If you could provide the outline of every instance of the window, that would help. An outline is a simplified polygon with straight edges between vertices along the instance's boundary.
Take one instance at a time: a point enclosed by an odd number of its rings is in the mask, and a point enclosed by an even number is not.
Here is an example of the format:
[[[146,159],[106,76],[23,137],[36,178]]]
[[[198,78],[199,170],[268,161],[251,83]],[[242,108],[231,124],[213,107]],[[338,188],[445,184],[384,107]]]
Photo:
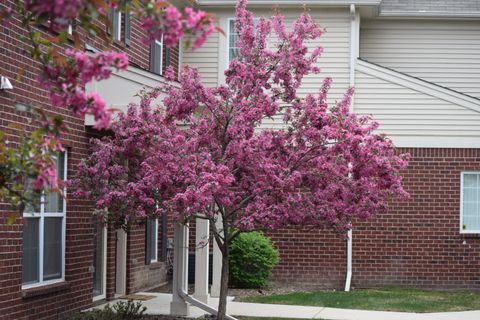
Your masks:
[[[107,30],[112,34],[114,40],[119,41],[124,41],[125,44],[129,45],[131,38],[131,18],[132,12],[123,13],[116,9],[109,12],[109,20],[111,25],[111,29]],[[124,38],[122,40],[122,25],[124,28],[124,35],[123,33]]]
[[[122,15],[121,11],[115,9],[114,11],[113,8],[110,14],[110,21],[112,25],[112,33],[114,40],[121,41],[122,39],[121,35],[122,27]]]
[[[157,259],[158,245],[158,219],[149,219],[147,220],[146,229],[146,264],[150,264],[150,263],[158,261]]]
[[[228,54],[228,62],[230,62],[234,59],[239,55],[239,48],[237,47],[237,43],[239,35],[235,30],[235,19],[233,18],[229,20],[229,25]]]
[[[230,18],[229,20],[229,24],[228,51],[228,61],[229,63],[234,59],[238,57],[240,53],[240,49],[237,45],[237,40],[238,42],[239,35],[235,30],[235,18]],[[254,18],[254,26],[256,26],[259,20],[258,18]]]
[[[161,75],[163,74],[163,53],[164,49],[163,42],[163,37],[159,40],[155,40],[151,45],[151,64],[150,62],[151,71],[154,73]]]
[[[462,233],[480,233],[480,172],[463,172],[461,178],[461,210],[460,208],[461,216],[460,227]]]
[[[31,207],[27,208],[23,215],[25,221],[23,235],[22,286],[26,287],[40,285],[64,280],[65,225],[65,219],[66,203],[64,198],[56,192],[45,192],[41,197],[40,204],[36,210]],[[59,178],[66,180],[67,164],[67,153],[61,153],[55,158],[57,169],[57,174]]]

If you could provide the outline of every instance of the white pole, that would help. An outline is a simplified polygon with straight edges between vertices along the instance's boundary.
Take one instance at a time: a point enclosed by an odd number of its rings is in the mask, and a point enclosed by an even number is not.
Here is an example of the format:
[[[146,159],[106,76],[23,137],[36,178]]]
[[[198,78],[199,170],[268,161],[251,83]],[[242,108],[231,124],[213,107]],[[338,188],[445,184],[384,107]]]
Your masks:
[[[211,292],[211,297],[219,297],[220,295],[221,270],[222,266],[222,255],[220,250],[215,240],[214,239],[213,250],[213,270]],[[218,219],[215,223],[217,230],[223,230],[223,224],[222,219],[220,215],[218,215]],[[222,234],[224,233],[220,232]]]
[[[174,254],[173,277],[172,301],[170,305],[170,311],[171,315],[185,316],[189,316],[189,305],[179,293],[180,292],[187,292],[188,280],[188,272],[187,268],[188,264],[188,231],[187,226],[176,223],[174,228]]]
[[[208,304],[208,289],[209,257],[209,220],[197,218],[196,221],[196,235],[195,262],[195,283],[194,298],[200,301]]]

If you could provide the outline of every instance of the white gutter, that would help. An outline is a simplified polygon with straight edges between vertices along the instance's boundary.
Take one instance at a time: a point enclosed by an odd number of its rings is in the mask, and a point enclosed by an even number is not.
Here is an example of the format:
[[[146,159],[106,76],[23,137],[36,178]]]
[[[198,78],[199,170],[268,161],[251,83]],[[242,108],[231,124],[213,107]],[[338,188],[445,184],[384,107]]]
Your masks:
[[[437,11],[439,12],[433,11],[384,11],[380,10],[379,17],[400,18],[436,18],[440,19],[445,18],[480,18],[480,12],[443,12]]]
[[[349,69],[349,86],[354,88],[355,84],[355,68],[357,56],[356,52],[357,50],[356,17],[356,11],[355,4],[351,4],[350,7],[350,46]],[[354,96],[352,98],[349,111],[353,113]]]
[[[350,291],[351,282],[352,274],[352,229],[349,229],[347,235],[347,271],[345,285],[345,290],[343,290],[347,292]]]
[[[377,6],[382,2],[379,0],[248,0],[248,6],[294,6],[298,7],[299,6],[306,5],[310,7],[325,6],[348,6],[353,3],[353,4],[365,6]],[[236,4],[236,0],[197,0],[196,3],[200,6],[233,6]]]
[[[355,87],[355,73],[356,61],[358,57],[359,47],[359,15],[356,11],[355,4],[351,3],[350,6],[350,55],[349,64],[350,62],[349,71],[349,83],[350,87]],[[345,286],[345,291],[350,291],[352,274],[352,253],[353,249],[352,244],[353,239],[352,236],[352,229],[349,229],[347,235],[347,264]],[[354,97],[352,97],[349,111],[352,112],[354,111]]]

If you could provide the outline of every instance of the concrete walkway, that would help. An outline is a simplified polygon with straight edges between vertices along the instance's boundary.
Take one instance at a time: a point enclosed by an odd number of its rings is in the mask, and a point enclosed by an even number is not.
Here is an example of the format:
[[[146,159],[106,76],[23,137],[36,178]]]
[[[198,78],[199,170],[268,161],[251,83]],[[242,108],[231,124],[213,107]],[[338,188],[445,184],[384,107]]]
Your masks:
[[[227,313],[233,316],[244,316],[267,317],[309,319],[348,320],[480,320],[480,311],[445,312],[439,313],[417,313],[374,311],[330,308],[322,307],[294,306],[288,305],[268,304],[248,303],[232,301],[234,297],[229,297],[227,309]],[[161,293],[142,292],[138,294],[156,297],[142,302],[147,308],[147,314],[169,314],[170,308],[171,294]],[[191,306],[190,317],[198,317],[203,315],[207,312]],[[209,304],[216,307],[219,299],[211,298]]]

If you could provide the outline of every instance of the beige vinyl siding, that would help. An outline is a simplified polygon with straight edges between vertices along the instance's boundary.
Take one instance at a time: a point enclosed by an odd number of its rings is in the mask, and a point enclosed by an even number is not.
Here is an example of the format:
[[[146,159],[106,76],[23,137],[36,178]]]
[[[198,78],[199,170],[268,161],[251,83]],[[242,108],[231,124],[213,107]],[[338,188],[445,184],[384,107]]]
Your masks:
[[[414,139],[422,139],[422,137],[436,137],[440,139],[444,137],[456,137],[460,138],[471,137],[480,138],[480,113],[475,111],[411,89],[356,71],[356,90],[354,112],[363,115],[370,115],[380,124],[379,131],[385,133],[395,141],[395,137],[410,137]]]
[[[476,97],[480,97],[480,20],[406,20],[378,19],[376,20],[362,20],[360,38],[360,57],[366,60],[452,89]]]
[[[187,65],[194,67],[198,69],[202,77],[203,83],[208,86],[213,87],[217,85],[218,73],[218,50],[219,34],[218,32],[214,32],[201,47],[195,50],[189,49],[184,49],[183,54],[182,61],[182,65]]]
[[[318,65],[321,69],[320,73],[316,75],[310,75],[304,78],[302,87],[298,91],[299,96],[305,96],[310,93],[315,95],[319,90],[325,77],[331,77],[333,82],[329,97],[329,102],[334,104],[336,100],[341,99],[343,95],[349,87],[349,72],[350,68],[349,64],[350,44],[350,18],[348,9],[344,8],[315,8],[310,11],[311,15],[321,28],[325,29],[325,33],[320,38],[315,41],[311,41],[307,44],[312,49],[322,45],[324,52],[318,61]],[[286,24],[291,25],[303,11],[296,9],[284,9],[280,12],[285,15]],[[284,116],[280,115],[272,119],[265,119],[262,123],[262,128],[281,128],[283,124],[282,117]]]

